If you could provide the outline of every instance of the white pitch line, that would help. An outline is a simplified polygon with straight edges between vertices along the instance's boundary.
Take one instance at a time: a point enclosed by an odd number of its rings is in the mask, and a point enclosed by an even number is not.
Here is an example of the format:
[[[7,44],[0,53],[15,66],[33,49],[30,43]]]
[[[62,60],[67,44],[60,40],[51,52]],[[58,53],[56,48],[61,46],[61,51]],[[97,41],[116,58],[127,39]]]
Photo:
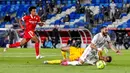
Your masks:
[[[32,54],[32,55],[36,53],[0,53],[1,54],[13,54],[11,55],[16,54]],[[40,53],[46,55],[47,54],[48,56],[48,53]],[[58,53],[50,53],[56,55]]]
[[[14,56],[6,55],[0,56],[1,57],[18,57],[22,58],[27,57],[36,57],[34,56],[25,56],[25,53],[24,56],[18,56],[18,54]],[[47,57],[60,56],[62,55],[54,54],[43,54],[45,55],[41,54],[42,56]],[[28,54],[29,54],[29,53],[28,52]],[[32,54],[31,53],[31,55],[32,55]],[[34,55],[35,55],[35,54],[34,53]]]
[[[18,57],[22,58],[27,57],[36,57],[34,56],[9,56],[5,55],[7,56],[0,56],[3,57]],[[45,57],[49,57],[58,56],[62,56],[60,55],[42,55]]]

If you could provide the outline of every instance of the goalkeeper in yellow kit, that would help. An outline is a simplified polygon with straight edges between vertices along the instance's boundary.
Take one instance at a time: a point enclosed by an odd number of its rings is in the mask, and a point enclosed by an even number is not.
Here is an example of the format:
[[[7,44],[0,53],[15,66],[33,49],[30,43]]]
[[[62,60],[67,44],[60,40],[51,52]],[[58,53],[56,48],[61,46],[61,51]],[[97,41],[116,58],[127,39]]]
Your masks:
[[[84,48],[80,48],[80,46],[81,42],[79,40],[75,41],[77,40],[72,40],[72,44],[71,42],[68,46],[64,47],[61,48],[61,53],[63,57],[63,60],[67,60],[72,61],[78,60],[84,51]],[[61,63],[62,60],[53,60],[49,61],[44,61],[45,64],[56,64]],[[68,52],[69,56],[67,58],[67,54]]]

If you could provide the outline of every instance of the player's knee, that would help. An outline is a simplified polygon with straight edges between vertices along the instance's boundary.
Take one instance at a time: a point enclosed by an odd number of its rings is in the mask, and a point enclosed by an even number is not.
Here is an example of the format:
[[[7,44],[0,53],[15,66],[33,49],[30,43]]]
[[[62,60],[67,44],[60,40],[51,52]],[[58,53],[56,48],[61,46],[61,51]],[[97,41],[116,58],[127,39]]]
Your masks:
[[[61,50],[64,51],[69,51],[68,47],[62,47]]]
[[[22,46],[26,43],[28,42],[20,42],[20,46]]]
[[[64,51],[64,47],[63,48],[62,46],[61,51]]]

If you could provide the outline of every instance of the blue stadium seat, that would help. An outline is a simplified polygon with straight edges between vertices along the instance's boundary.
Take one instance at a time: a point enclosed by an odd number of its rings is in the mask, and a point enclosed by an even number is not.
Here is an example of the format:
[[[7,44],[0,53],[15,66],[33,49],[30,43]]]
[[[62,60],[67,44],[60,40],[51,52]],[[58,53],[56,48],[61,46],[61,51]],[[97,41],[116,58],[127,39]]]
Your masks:
[[[77,15],[75,15],[75,19],[78,19],[80,17]]]
[[[80,27],[84,27],[85,23],[83,22],[78,22],[73,25]]]
[[[103,19],[104,18],[104,14],[100,13],[99,13],[98,17],[99,19]]]
[[[2,5],[0,5],[0,12],[2,9]]]
[[[130,24],[130,20],[129,20],[126,22]]]
[[[62,11],[64,11],[68,8],[64,7],[63,6]]]
[[[0,25],[0,28],[5,28],[5,25]]]
[[[2,5],[5,5],[6,3],[6,1],[2,1]]]
[[[114,0],[114,3],[118,3],[118,0]]]
[[[123,0],[118,0],[118,3],[123,3]]]
[[[20,4],[20,1],[17,1],[17,4]]]
[[[55,24],[59,24],[58,25],[62,22],[60,20],[56,20],[55,23]]]
[[[105,3],[104,6],[105,7],[109,7],[109,3]]]
[[[70,19],[70,22],[74,22],[74,19]]]
[[[98,30],[97,28],[93,28],[92,31],[93,34],[96,34]]]
[[[36,4],[36,1],[31,1],[32,4]]]
[[[96,20],[98,19],[98,15],[97,13],[94,17],[95,21]]]
[[[127,14],[126,13],[122,13],[120,16],[121,19],[123,16],[127,16]]]
[[[105,3],[110,3],[110,0],[105,0]]]
[[[11,4],[10,1],[7,1],[7,4]]]
[[[118,8],[122,8],[123,6],[123,4],[121,3],[116,3],[117,7]]]
[[[70,28],[69,25],[65,25],[64,28]]]
[[[129,26],[126,21],[123,25],[123,29],[124,28],[130,27]]]
[[[57,4],[61,4],[61,1],[57,1]]]
[[[100,3],[105,3],[105,0],[100,0]]]
[[[51,18],[51,14],[48,14],[47,17],[47,19],[50,19]]]
[[[5,23],[7,22],[4,22],[0,23],[0,28],[5,28]]]
[[[73,13],[70,14],[70,19],[75,19],[75,14]]]
[[[124,0],[125,5],[127,2],[128,4],[127,0]]]
[[[85,21],[83,20],[78,21],[82,23]]]
[[[128,22],[126,22],[122,24],[117,27],[118,28],[126,28],[130,26],[126,23]]]
[[[69,25],[69,28],[75,28],[75,25]]]
[[[96,0],[96,3],[99,4],[100,4],[100,0]]]
[[[86,14],[80,14],[80,17],[82,17]]]
[[[96,0],[92,0],[92,3],[95,4],[96,4]]]
[[[77,3],[76,2],[76,0],[73,0],[72,3],[73,4]]]
[[[68,0],[68,4],[71,4],[71,2],[72,1]]]
[[[55,25],[54,21],[53,23],[49,24],[51,25]]]
[[[130,28],[130,23],[127,23],[127,28]]]
[[[64,22],[60,22],[59,26],[60,25],[64,25],[65,23]]]

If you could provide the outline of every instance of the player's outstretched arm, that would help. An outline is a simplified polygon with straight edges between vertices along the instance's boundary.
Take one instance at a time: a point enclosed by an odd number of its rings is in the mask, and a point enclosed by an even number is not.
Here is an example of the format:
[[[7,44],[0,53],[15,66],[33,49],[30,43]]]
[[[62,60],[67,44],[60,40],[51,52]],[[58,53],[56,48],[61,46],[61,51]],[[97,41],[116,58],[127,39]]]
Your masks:
[[[22,20],[20,18],[19,22],[20,28],[23,29],[24,29],[24,26],[22,24]]]
[[[112,50],[118,54],[120,54],[120,51],[116,49],[112,43],[110,41],[109,45]]]

